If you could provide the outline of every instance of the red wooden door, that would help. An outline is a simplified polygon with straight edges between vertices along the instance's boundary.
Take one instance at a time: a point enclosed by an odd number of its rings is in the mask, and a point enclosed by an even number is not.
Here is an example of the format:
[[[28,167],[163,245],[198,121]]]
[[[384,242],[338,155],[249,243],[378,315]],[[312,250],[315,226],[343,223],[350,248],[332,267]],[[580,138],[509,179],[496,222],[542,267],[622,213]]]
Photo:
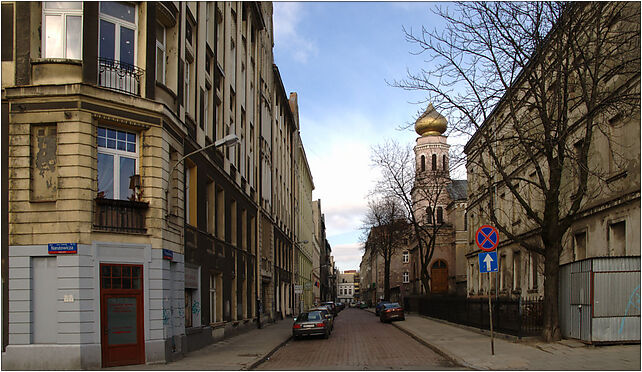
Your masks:
[[[136,364],[141,364],[145,362],[143,317],[144,311],[142,265],[110,264],[101,264],[101,335],[102,363],[103,367],[118,366]]]
[[[437,260],[433,265],[431,269],[431,293],[446,293],[448,290],[448,272],[446,263],[441,260]]]

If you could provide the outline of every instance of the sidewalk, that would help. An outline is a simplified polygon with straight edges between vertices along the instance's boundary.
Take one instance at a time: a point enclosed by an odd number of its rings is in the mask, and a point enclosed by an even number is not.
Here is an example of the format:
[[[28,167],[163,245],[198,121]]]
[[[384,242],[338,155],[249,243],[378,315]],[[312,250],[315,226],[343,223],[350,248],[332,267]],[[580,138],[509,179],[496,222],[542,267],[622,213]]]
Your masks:
[[[517,342],[495,337],[494,342],[495,355],[491,355],[490,336],[456,325],[411,313],[406,315],[405,321],[397,321],[392,324],[444,356],[465,367],[481,370],[640,370],[640,345],[624,345],[592,346],[573,340],[564,340],[552,343],[537,341]],[[367,309],[373,313],[375,309]]]
[[[274,323],[265,324],[262,329],[255,329],[247,332],[221,341],[187,354],[184,358],[165,364],[135,365],[121,367],[105,368],[111,370],[247,370],[253,368],[269,357],[281,346],[290,339],[292,332],[292,318],[287,318]]]

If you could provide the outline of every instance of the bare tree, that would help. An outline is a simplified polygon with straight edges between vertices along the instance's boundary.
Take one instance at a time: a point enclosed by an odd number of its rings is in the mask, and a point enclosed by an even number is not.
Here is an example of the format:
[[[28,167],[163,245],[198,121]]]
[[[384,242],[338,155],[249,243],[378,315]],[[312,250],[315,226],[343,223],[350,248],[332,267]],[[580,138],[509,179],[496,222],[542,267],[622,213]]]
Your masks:
[[[420,260],[420,278],[425,290],[430,291],[430,272],[428,266],[432,259],[436,245],[439,241],[439,237],[445,225],[444,211],[439,209],[438,205],[445,205],[444,201],[447,196],[447,188],[450,181],[450,169],[456,166],[456,162],[450,161],[447,168],[433,171],[417,172],[415,165],[415,157],[411,148],[392,141],[388,141],[372,147],[371,160],[373,165],[381,171],[382,178],[377,182],[375,192],[383,196],[397,200],[404,209],[407,221],[412,230],[411,238],[417,247]]]
[[[363,227],[365,240],[364,249],[365,251],[382,257],[384,261],[384,299],[390,300],[390,269],[392,257],[404,246],[403,241],[404,237],[407,236],[408,227],[403,207],[393,198],[385,198],[373,199],[369,200],[367,213],[363,222]]]
[[[526,221],[516,228],[512,219],[502,217],[491,196],[484,212],[505,236],[544,257],[544,339],[560,340],[558,301],[559,261],[564,235],[586,204],[598,190],[599,181],[614,173],[591,162],[589,154],[595,151],[595,142],[600,134],[609,134],[619,117],[639,117],[640,93],[640,4],[620,2],[591,3],[509,2],[466,2],[457,4],[456,13],[440,7],[435,11],[447,24],[444,31],[422,29],[418,34],[405,30],[407,39],[419,48],[419,53],[428,54],[427,68],[392,84],[402,88],[425,91],[433,105],[451,120],[453,130],[473,136],[467,146],[468,172],[485,180],[486,193],[490,194],[499,187],[504,188]]]

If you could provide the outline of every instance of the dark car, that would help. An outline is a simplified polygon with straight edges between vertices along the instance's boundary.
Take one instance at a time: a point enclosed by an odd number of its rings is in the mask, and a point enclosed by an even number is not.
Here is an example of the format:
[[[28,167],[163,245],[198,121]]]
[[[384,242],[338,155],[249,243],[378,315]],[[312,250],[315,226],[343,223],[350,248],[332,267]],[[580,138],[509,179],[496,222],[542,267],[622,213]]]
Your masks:
[[[339,311],[335,303],[331,301],[327,301],[329,302],[323,302],[321,305],[329,306],[331,308],[332,312],[335,317],[337,316]]]
[[[399,303],[386,303],[383,307],[380,312],[380,322],[389,322],[393,320],[405,320],[405,316],[403,308],[401,307]]]
[[[321,311],[323,314],[324,318],[328,320],[329,321],[330,331],[331,333],[333,330],[334,320],[334,316],[332,313],[330,308],[326,305],[321,305],[316,307],[309,310],[310,311]]]
[[[368,308],[368,306],[366,302],[362,301],[359,303],[359,307],[360,309],[364,309]]]
[[[345,307],[345,303],[339,302],[337,302],[336,305],[338,309],[338,311],[342,311]]]
[[[320,335],[327,339],[330,334],[330,328],[328,319],[325,318],[322,311],[308,311],[310,312],[305,312],[296,317],[292,329],[293,338],[298,339],[304,336],[311,336]]]
[[[391,302],[389,301],[380,301],[375,307],[375,315],[378,316],[379,316],[381,311],[385,304],[387,304]]]

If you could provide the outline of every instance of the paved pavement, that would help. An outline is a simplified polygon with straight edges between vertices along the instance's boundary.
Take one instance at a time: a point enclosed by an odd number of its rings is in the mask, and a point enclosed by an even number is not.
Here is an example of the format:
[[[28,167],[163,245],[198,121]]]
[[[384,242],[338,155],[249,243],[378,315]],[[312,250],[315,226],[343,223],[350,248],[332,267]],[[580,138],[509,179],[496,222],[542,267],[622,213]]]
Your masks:
[[[549,343],[534,340],[520,342],[499,338],[494,338],[494,347],[495,355],[491,355],[490,337],[473,330],[446,322],[410,313],[406,315],[406,321],[396,321],[392,324],[439,353],[464,367],[479,370],[640,370],[640,345],[622,345],[592,346],[573,340],[563,340],[559,342]],[[373,308],[367,310],[373,312]]]
[[[164,364],[136,365],[110,368],[105,369],[116,370],[247,370],[253,368],[267,358],[290,339],[292,330],[292,318],[287,318],[273,323],[268,323],[261,329],[254,329],[236,336],[223,340],[190,353],[180,360]]]
[[[327,370],[425,370],[465,369],[416,341],[394,326],[382,323],[371,313],[348,307],[336,317],[333,331],[328,340],[317,336],[290,341],[276,352],[266,361],[258,366],[257,370],[292,370],[296,371]]]

